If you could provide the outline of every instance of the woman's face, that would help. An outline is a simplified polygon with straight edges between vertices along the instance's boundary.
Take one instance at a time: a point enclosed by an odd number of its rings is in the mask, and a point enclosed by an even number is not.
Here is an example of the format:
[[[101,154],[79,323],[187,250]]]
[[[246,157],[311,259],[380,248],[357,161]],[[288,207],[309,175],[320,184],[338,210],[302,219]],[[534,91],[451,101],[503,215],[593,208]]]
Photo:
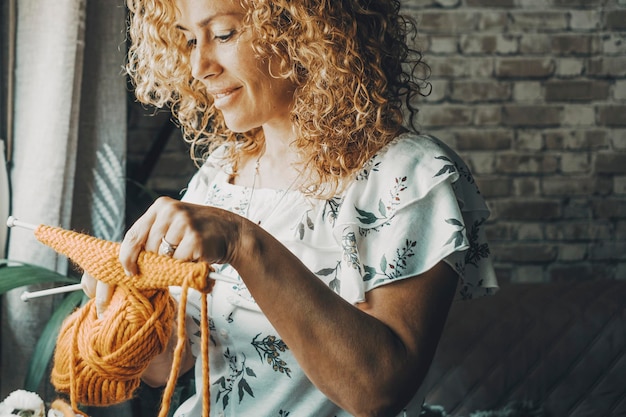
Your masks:
[[[257,127],[284,126],[289,124],[289,110],[293,100],[294,85],[289,81],[270,76],[267,63],[258,61],[252,48],[252,33],[243,26],[244,11],[238,0],[175,0],[179,12],[177,25],[184,35],[188,42],[193,77],[205,85],[206,89],[213,98],[215,107],[221,111],[228,128],[235,132],[245,132]]]

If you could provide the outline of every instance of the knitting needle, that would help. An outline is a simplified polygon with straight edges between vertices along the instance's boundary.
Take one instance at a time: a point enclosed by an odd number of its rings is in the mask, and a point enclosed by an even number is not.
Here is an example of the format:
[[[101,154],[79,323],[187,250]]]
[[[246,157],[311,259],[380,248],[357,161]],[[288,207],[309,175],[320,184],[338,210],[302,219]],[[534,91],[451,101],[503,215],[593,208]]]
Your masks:
[[[82,284],[72,284],[48,289],[31,292],[25,290],[20,296],[21,301],[27,301],[31,299],[51,295],[64,293],[77,291],[82,289]],[[209,273],[209,278],[219,281],[225,282],[233,284],[240,284],[237,280],[228,276],[213,272]]]
[[[81,284],[75,284],[73,285],[69,285],[43,290],[31,292],[25,291],[22,293],[21,298],[24,301],[34,298],[63,293],[76,291],[82,289]],[[6,223],[8,227],[20,227],[32,230],[35,230],[38,226],[29,223],[23,222],[13,216],[9,216]],[[213,279],[217,281],[221,281],[233,284],[239,284],[239,281],[229,276],[214,272],[209,273],[209,278]]]
[[[83,290],[81,284],[74,284],[42,290],[33,292],[25,291],[19,296],[22,301],[27,301],[33,298],[43,297],[45,296],[75,291],[79,290]]]
[[[39,226],[24,222],[23,222],[19,220],[13,216],[9,216],[6,223],[8,227],[12,227],[16,226],[32,230],[37,230],[35,229]]]
[[[25,290],[20,296],[21,301],[27,301],[31,299],[51,295],[64,293],[77,291],[82,289],[82,284],[72,284],[48,289],[31,292]],[[219,281],[225,282],[233,284],[239,284],[239,281],[231,277],[217,273],[211,272],[209,274],[209,278]]]

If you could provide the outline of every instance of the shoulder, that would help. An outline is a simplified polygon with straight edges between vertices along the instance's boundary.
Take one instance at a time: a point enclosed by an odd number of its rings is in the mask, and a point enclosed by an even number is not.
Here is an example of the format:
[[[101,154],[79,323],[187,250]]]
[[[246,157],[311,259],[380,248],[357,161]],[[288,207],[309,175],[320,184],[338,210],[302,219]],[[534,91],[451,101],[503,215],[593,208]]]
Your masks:
[[[370,162],[371,165],[388,170],[402,170],[419,173],[421,178],[425,176],[429,178],[445,177],[452,175],[456,181],[460,168],[466,168],[465,163],[453,150],[435,136],[406,133],[397,137],[374,156]]]
[[[469,169],[462,159],[451,149],[441,141],[433,136],[406,133],[400,135],[374,155],[357,174],[354,180],[346,190],[345,196],[361,202],[370,201],[377,201],[379,197],[390,193],[407,204],[420,199],[427,195],[433,188],[442,183],[454,184],[458,182],[471,192],[478,192]]]

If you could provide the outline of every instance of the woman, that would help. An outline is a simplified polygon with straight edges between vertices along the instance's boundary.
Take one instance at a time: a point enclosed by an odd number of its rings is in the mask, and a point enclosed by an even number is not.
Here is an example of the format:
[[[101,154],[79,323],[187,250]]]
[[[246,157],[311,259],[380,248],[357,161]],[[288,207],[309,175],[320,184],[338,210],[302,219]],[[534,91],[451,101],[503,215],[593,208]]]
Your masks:
[[[437,139],[416,134],[411,124],[415,111],[412,101],[427,84],[419,82],[420,55],[406,46],[412,23],[400,17],[398,0],[130,0],[132,43],[128,68],[141,102],[171,107],[194,151],[207,150],[206,160],[190,183],[181,202],[161,197],[128,231],[121,245],[120,260],[130,276],[138,272],[136,262],[140,250],[161,251],[178,259],[210,261],[221,274],[233,277],[238,284],[217,282],[209,299],[212,415],[255,416],[418,416],[423,399],[422,383],[432,359],[454,294],[467,298],[491,293],[496,287],[482,226],[489,214],[464,163]],[[164,384],[170,368],[167,352],[155,360],[143,377],[152,386]],[[193,396],[177,410],[177,416],[200,416],[200,400]],[[200,297],[189,296],[188,313],[198,316]],[[188,367],[198,355],[197,341],[192,335]],[[107,290],[99,287],[100,308],[106,308]]]

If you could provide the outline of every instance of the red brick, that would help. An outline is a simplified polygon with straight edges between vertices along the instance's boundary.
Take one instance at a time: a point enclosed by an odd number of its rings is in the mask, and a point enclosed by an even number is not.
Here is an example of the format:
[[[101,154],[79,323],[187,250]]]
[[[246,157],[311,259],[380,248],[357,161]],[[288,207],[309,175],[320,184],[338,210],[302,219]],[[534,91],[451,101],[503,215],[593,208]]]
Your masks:
[[[517,227],[517,223],[513,224],[505,222],[500,222],[496,223],[490,223],[486,224],[485,229],[486,236],[489,241],[502,241],[509,240],[513,238],[513,230]]]
[[[589,60],[587,72],[588,75],[594,77],[604,77],[609,78],[626,77],[626,56],[609,57],[605,56],[603,57],[593,58]]]
[[[626,236],[626,221],[618,221],[617,224],[616,231],[616,235],[619,236]]]
[[[465,129],[455,133],[456,141],[456,149],[460,151],[475,150],[510,150],[513,138],[513,131],[501,129],[493,130],[469,130]]]
[[[411,2],[411,8],[422,8],[437,7],[437,1],[435,0],[415,0]]]
[[[533,106],[520,106],[508,105],[503,107],[502,118],[503,124],[507,126],[526,127],[543,127],[558,126],[560,122],[562,107],[557,107],[541,105]]]
[[[592,260],[602,260],[609,261],[622,260],[626,260],[626,241],[600,241],[591,246],[591,252],[590,256]]]
[[[551,38],[551,44],[552,52],[556,55],[564,56],[569,55],[590,55],[599,51],[599,38],[595,35],[589,35],[575,34],[573,35],[553,35]]]
[[[601,16],[602,14],[600,10],[579,10],[571,10],[570,26],[570,30],[575,32],[584,31],[596,31],[602,28]]]
[[[460,106],[423,106],[420,111],[418,117],[422,125],[432,127],[445,127],[467,125],[471,124],[472,116],[472,110],[470,107]]]
[[[609,141],[605,130],[599,130],[595,129],[587,130],[568,130],[557,129],[545,132],[545,140],[546,148],[550,150],[594,150],[607,149],[609,145]]]
[[[546,238],[551,240],[572,241],[584,241],[610,239],[612,234],[613,225],[609,222],[601,222],[597,220],[584,219],[579,221],[569,221],[546,224]]]
[[[601,48],[604,55],[622,55],[622,56],[626,55],[626,33],[613,33],[609,34],[603,35],[601,40],[602,44]]]
[[[545,237],[543,231],[543,224],[536,222],[524,222],[517,225],[515,238],[518,242],[529,241],[544,241]]]
[[[578,177],[569,176],[565,177],[548,177],[543,179],[542,184],[543,195],[550,197],[557,196],[564,196],[568,197],[592,195],[596,193],[597,188],[602,186],[602,181],[598,182],[597,178],[585,177]]]
[[[492,54],[496,51],[497,41],[496,35],[465,35],[467,36],[462,36],[459,43],[461,52],[466,55],[477,54]]]
[[[586,152],[566,152],[561,154],[561,173],[571,178],[572,175],[579,174],[588,174],[591,172],[590,153]]]
[[[508,13],[506,9],[502,10],[499,10],[495,8],[481,10],[479,17],[478,30],[482,32],[486,31],[489,32],[496,32],[500,34],[504,33],[508,25],[509,20],[508,17]],[[501,0],[496,0],[499,2]]]
[[[491,77],[493,72],[493,57],[487,57],[465,58],[457,57],[439,57],[429,56],[424,60],[431,68],[433,77],[477,78],[484,78]]]
[[[544,34],[524,33],[520,38],[520,54],[525,55],[551,54],[552,49],[552,45],[551,41],[550,34]]]
[[[549,267],[549,276],[550,282],[577,282],[583,280],[597,279],[596,273],[592,269],[591,265],[587,263],[569,264],[565,265],[553,265]]]
[[[482,127],[493,126],[497,126],[501,125],[501,121],[502,119],[501,114],[501,110],[500,106],[477,105],[475,108],[473,123],[476,126]]]
[[[539,221],[548,221],[560,218],[561,214],[561,205],[559,201],[549,200],[531,200],[501,201],[498,200],[490,202],[490,206],[493,210],[494,216],[494,220]]]
[[[541,263],[550,262],[556,260],[558,253],[557,247],[553,244],[539,243],[526,243],[504,244],[492,243],[492,252],[496,261],[503,262],[530,263]]]
[[[541,11],[534,11],[530,12],[524,11],[520,12],[516,11],[510,13],[511,23],[509,29],[514,32],[518,31],[529,32],[551,32],[568,30],[568,16],[567,12]]]
[[[612,148],[618,151],[626,151],[626,128],[617,129],[619,128],[615,128],[607,131],[608,138],[610,145],[611,143]]]
[[[553,0],[553,4],[558,7],[581,8],[591,8],[600,6],[604,6],[606,0]]]
[[[419,14],[419,30],[423,33],[436,33],[443,34],[466,33],[476,29],[479,14],[465,11],[445,12],[440,12],[426,11]]]
[[[516,139],[514,145],[514,150],[527,151],[541,151],[544,147],[543,143],[544,143],[543,137],[540,130],[526,129],[521,129],[516,132]]]
[[[540,182],[539,178],[535,177],[518,177],[514,179],[513,183],[514,195],[516,196],[527,197],[532,196],[536,197],[540,196]]]
[[[607,10],[605,13],[605,26],[607,30],[612,31],[626,31],[626,10]]]
[[[451,90],[450,97],[452,101],[465,103],[488,102],[498,102],[510,100],[512,88],[510,83],[506,83],[493,81],[469,81],[461,80],[459,81],[453,81],[451,85]]]
[[[622,175],[626,173],[626,153],[614,153],[616,152],[609,153],[604,152],[596,154],[595,165],[595,169],[596,173],[603,174],[615,174]]]
[[[592,211],[590,205],[589,200],[586,195],[579,198],[571,198],[564,204],[563,211],[563,219],[588,219],[592,217]]]
[[[600,125],[615,127],[621,127],[626,126],[626,105],[609,105],[607,106],[602,106],[597,108],[597,123]]]
[[[481,152],[475,151],[473,152],[465,152],[461,153],[461,156],[467,164],[475,176],[494,175],[494,152]]]
[[[466,5],[470,7],[484,7],[505,8],[512,8],[516,6],[514,0],[466,0]]]
[[[511,185],[511,181],[509,178],[491,177],[476,177],[475,179],[478,186],[483,196],[488,199],[491,198],[503,197],[507,197],[511,195],[512,186]]]
[[[626,199],[622,198],[621,199],[615,198],[596,198],[591,201],[591,206],[594,219],[626,219]]]
[[[503,58],[496,61],[495,70],[496,76],[500,78],[525,78],[529,79],[546,78],[553,76],[556,68],[555,60],[548,58]]]
[[[456,36],[445,36],[436,35],[432,36],[428,36],[428,48],[423,51],[428,52],[435,54],[454,54],[458,52],[458,44]]]
[[[498,154],[496,157],[496,171],[505,174],[515,174],[526,173],[524,174],[541,173],[545,174],[556,172],[558,167],[558,161],[555,156],[551,155],[538,154],[532,153],[534,154]]]
[[[610,87],[610,83],[605,81],[577,80],[570,80],[564,81],[554,80],[550,80],[545,83],[545,98],[547,102],[555,102],[564,101],[569,102],[573,101],[580,102],[586,102],[600,100],[607,100],[609,97]]]

